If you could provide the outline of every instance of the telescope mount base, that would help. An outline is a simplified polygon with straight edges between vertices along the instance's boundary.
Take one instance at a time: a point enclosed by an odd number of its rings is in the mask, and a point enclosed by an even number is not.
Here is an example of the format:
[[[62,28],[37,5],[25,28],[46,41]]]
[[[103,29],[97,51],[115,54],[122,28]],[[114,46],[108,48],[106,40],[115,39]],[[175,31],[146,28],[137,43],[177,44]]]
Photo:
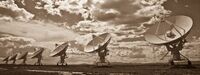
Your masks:
[[[109,67],[110,65],[110,63],[108,62],[97,62],[96,65],[98,67]]]

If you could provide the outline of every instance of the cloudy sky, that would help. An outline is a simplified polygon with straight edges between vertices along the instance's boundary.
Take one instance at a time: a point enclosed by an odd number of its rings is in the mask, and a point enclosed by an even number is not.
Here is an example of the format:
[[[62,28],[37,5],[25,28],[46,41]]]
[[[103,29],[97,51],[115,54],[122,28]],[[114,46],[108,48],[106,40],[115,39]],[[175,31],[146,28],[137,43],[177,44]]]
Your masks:
[[[49,52],[54,49],[54,44],[69,41],[72,43],[72,47],[75,47],[70,51],[67,52],[71,55],[70,61],[80,61],[76,58],[84,57],[82,58],[86,58],[91,55],[83,52],[82,53],[83,48],[92,37],[92,33],[96,35],[106,32],[111,33],[113,38],[109,47],[111,50],[111,55],[107,58],[114,62],[118,62],[117,59],[123,60],[128,63],[131,62],[135,62],[135,60],[142,62],[149,62],[156,61],[160,62],[157,57],[161,56],[165,53],[165,49],[161,47],[155,47],[159,50],[155,50],[143,39],[143,34],[148,27],[151,27],[153,22],[156,21],[152,17],[155,15],[159,16],[170,15],[183,15],[190,16],[194,22],[194,26],[188,38],[189,40],[198,39],[200,35],[197,33],[200,33],[199,27],[200,17],[199,13],[200,11],[199,7],[200,0],[136,0],[2,0],[0,3],[0,49],[1,51],[0,56],[3,57],[12,54],[16,52],[33,51],[33,48],[38,46],[46,48],[46,58]],[[195,49],[191,51],[184,50],[183,53],[189,56],[193,53],[197,53],[190,57],[195,59],[200,57]],[[198,41],[195,45],[199,45]],[[91,60],[95,59],[95,55]],[[90,60],[82,60],[81,62]],[[73,55],[74,52],[77,55]]]

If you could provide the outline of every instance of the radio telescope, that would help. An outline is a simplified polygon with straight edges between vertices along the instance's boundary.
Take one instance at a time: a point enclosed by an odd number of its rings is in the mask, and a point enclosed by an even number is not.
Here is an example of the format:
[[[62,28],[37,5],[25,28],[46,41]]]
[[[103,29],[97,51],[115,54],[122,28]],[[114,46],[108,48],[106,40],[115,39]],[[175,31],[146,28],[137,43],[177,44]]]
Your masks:
[[[16,60],[16,58],[18,54],[13,54],[15,55],[10,56],[8,60],[11,61],[13,61],[12,65],[13,64],[15,64]]]
[[[190,64],[191,66],[191,61],[186,57],[179,52],[183,49],[184,44],[186,43],[186,39],[185,39],[191,30],[193,23],[192,19],[190,17],[186,16],[172,16],[174,17],[165,18],[162,20],[158,22],[148,30],[147,31],[144,36],[146,41],[147,41],[152,44],[157,45],[164,45],[168,51],[161,59],[163,59],[170,51],[173,58],[169,61],[170,65],[175,65],[174,61],[183,61],[184,59],[187,60],[189,66]],[[183,58],[180,57],[183,56]]]
[[[22,64],[26,64],[27,57],[28,53],[28,52],[28,51],[21,54],[17,57],[17,60],[21,60],[22,58],[22,61],[23,59]]]
[[[51,52],[50,56],[53,57],[58,57],[59,56],[60,57],[60,61],[58,61],[57,65],[64,65],[65,61],[65,58],[67,58],[66,51],[69,45],[68,46],[68,42],[66,42],[64,43],[59,46],[56,44],[55,43],[56,49],[52,51],[54,52]],[[58,47],[57,48],[57,46],[58,46]],[[67,65],[67,64],[66,63],[66,65]]]
[[[41,61],[42,59],[42,54],[44,50],[44,48],[39,48],[39,50],[36,50],[31,57],[32,59],[37,58],[38,59],[36,63],[33,65],[42,65]]]
[[[4,61],[6,65],[7,63],[8,65],[9,57],[9,56],[8,56],[1,61]]]
[[[90,53],[98,53],[99,59],[99,61],[95,64],[98,66],[105,66],[109,64],[109,62],[106,62],[106,58],[104,58],[108,55],[108,51],[109,51],[107,48],[108,44],[109,44],[111,39],[111,35],[109,33],[105,33],[103,34],[102,34],[98,36],[93,36],[93,38],[87,45],[84,49],[85,52]]]

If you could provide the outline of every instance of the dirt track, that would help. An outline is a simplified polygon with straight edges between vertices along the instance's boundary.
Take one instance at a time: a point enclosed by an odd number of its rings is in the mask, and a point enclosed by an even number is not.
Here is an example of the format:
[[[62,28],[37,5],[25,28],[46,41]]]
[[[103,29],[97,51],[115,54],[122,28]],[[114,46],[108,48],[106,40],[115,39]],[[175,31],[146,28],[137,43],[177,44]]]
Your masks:
[[[200,75],[200,65],[198,64],[196,64],[191,67],[190,67],[183,65],[178,66],[174,67],[170,67],[169,65],[165,64],[135,64],[130,65],[124,64],[116,65],[112,65],[105,67],[99,67],[92,65],[71,65],[65,66],[47,65],[40,66],[28,65],[9,65],[1,64],[0,67],[0,75]]]

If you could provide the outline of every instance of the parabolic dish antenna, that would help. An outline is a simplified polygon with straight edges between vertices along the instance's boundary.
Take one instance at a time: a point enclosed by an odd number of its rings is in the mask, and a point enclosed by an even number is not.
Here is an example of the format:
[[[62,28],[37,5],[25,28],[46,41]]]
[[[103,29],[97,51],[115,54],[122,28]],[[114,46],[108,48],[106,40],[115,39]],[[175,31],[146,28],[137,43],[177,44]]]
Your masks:
[[[16,58],[18,54],[13,54],[15,55],[10,56],[9,60],[16,60]]]
[[[41,56],[44,50],[44,48],[40,48],[39,50],[35,51],[31,57],[32,58],[37,58]]]
[[[3,61],[8,61],[9,57],[8,55],[7,57],[2,60]]]
[[[53,50],[53,52],[49,55],[52,57],[56,57],[61,55],[65,52],[66,52],[67,49],[69,45],[68,46],[68,42],[66,42],[62,44],[59,46],[55,48],[57,49]]]
[[[173,42],[174,41],[179,39],[180,38],[185,38],[188,34],[192,27],[193,23],[192,19],[190,17],[186,16],[173,16],[175,17],[170,17],[163,20],[164,21],[159,22],[154,25],[148,30],[147,31],[144,36],[145,40],[153,44],[160,45],[161,45]],[[168,32],[170,32],[171,35],[170,36]]]
[[[25,59],[27,57],[28,53],[29,52],[25,52],[21,54],[17,57],[18,60],[23,59]]]
[[[109,33],[106,33],[102,34],[93,38],[86,46],[84,49],[85,52],[96,52],[97,50],[101,50],[101,48],[106,48],[111,39],[111,35]]]

